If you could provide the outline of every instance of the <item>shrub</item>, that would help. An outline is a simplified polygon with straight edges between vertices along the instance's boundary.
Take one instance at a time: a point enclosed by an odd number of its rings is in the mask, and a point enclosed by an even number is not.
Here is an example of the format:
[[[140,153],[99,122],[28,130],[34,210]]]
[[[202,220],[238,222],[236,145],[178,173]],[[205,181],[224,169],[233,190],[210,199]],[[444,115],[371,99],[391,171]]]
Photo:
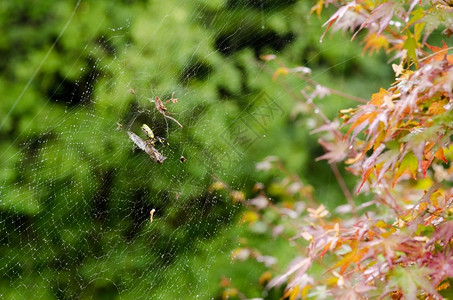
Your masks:
[[[390,298],[395,299],[438,298],[447,297],[453,275],[453,218],[451,181],[453,177],[451,140],[453,125],[453,59],[446,38],[453,34],[453,5],[451,1],[359,1],[319,0],[311,12],[320,16],[325,6],[334,5],[338,9],[324,24],[326,31],[350,30],[355,38],[362,39],[364,52],[385,51],[395,75],[395,81],[390,87],[382,88],[363,104],[340,111],[339,118],[331,120],[324,116],[313,100],[338,92],[317,83],[305,67],[288,68],[273,55],[262,56],[264,60],[278,63],[274,78],[284,75],[296,75],[308,85],[301,91],[302,98],[325,123],[312,133],[321,135],[319,141],[326,153],[318,158],[327,160],[349,203],[338,207],[332,212],[314,198],[312,187],[302,182],[296,174],[291,174],[278,157],[269,157],[256,166],[262,171],[279,170],[278,182],[271,186],[255,185],[256,196],[243,202],[246,208],[241,221],[250,224],[260,221],[264,223],[270,235],[284,237],[288,242],[298,247],[298,254],[286,268],[250,245],[234,251],[235,259],[253,258],[272,266],[259,280],[265,293],[277,291],[284,298],[320,299],[330,297],[339,299]],[[349,191],[338,165],[343,166],[358,179],[354,193]],[[444,39],[430,38],[433,32],[442,32]],[[269,200],[270,194],[284,200],[274,203]],[[224,297],[228,297],[232,287],[226,283]],[[358,194],[367,194],[367,201],[358,201]],[[360,98],[349,95],[342,96],[361,102]],[[278,290],[279,285],[286,288]]]

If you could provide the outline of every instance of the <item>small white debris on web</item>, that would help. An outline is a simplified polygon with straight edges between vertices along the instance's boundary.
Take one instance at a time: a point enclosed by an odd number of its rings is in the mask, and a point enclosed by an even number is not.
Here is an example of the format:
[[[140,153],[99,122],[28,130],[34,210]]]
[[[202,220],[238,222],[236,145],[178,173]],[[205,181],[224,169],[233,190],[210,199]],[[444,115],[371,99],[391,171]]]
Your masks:
[[[153,221],[153,217],[155,210],[156,209],[152,209],[150,212],[150,220],[151,224]]]

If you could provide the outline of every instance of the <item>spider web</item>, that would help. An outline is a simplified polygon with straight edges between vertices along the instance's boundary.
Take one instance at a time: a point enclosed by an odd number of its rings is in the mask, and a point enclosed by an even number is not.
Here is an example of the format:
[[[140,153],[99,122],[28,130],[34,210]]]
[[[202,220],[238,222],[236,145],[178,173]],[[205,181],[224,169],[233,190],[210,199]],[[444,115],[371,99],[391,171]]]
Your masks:
[[[232,227],[240,207],[223,194],[208,187],[219,178],[235,190],[250,187],[257,179],[253,172],[255,164],[267,155],[277,152],[288,153],[285,144],[267,143],[267,137],[274,141],[281,133],[276,128],[284,123],[292,106],[284,101],[290,94],[276,92],[268,74],[259,66],[254,66],[257,55],[268,50],[278,51],[293,39],[287,35],[277,42],[267,29],[272,24],[273,10],[282,15],[297,12],[291,1],[280,6],[271,1],[243,1],[212,4],[202,1],[178,1],[122,6],[121,15],[109,16],[116,11],[112,3],[98,6],[79,0],[68,10],[58,35],[34,63],[22,88],[4,107],[0,129],[5,136],[11,131],[13,137],[2,143],[0,189],[1,240],[2,244],[0,294],[5,299],[27,298],[92,299],[209,298],[218,293],[219,266],[228,267],[229,255],[240,232],[225,233]],[[171,147],[155,146],[167,158],[162,165],[157,164],[128,138],[127,130],[145,138],[140,129],[141,124],[148,124],[157,136],[166,137]],[[56,77],[50,70],[62,48],[70,49],[74,34],[86,43],[82,51],[65,54],[69,60]],[[162,99],[169,115],[183,124],[182,128],[155,109],[155,96]],[[251,30],[250,43],[258,46],[251,50],[239,31]],[[45,97],[38,93],[40,84],[49,87]],[[248,7],[248,16],[237,14],[241,6]],[[138,8],[149,11],[148,19],[139,14]],[[213,90],[205,82],[215,81],[219,89]],[[150,63],[144,63],[143,57],[154,57]],[[96,9],[105,9],[98,20]],[[85,32],[79,24],[90,24]],[[107,28],[110,34],[98,35]],[[229,7],[228,13],[222,13],[223,7]],[[174,92],[177,103],[170,101]],[[149,214],[155,209],[152,222]]]

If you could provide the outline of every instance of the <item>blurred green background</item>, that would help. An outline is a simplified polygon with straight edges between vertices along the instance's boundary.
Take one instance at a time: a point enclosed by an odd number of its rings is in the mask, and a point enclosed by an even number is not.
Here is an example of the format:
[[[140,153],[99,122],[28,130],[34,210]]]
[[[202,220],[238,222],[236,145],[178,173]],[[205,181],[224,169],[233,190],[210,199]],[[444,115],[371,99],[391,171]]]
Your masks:
[[[240,242],[238,238],[246,235],[278,258],[284,267],[295,251],[280,240],[258,232],[252,235],[237,222],[241,208],[224,193],[209,189],[215,176],[250,197],[255,182],[272,183],[272,177],[255,171],[255,164],[269,155],[276,155],[306,182],[315,187],[317,199],[331,207],[346,203],[326,163],[313,161],[324,152],[309,132],[320,122],[312,112],[298,110],[296,95],[305,85],[300,79],[282,76],[273,82],[274,63],[264,64],[258,56],[273,53],[289,67],[304,66],[312,69],[314,79],[333,88],[365,98],[390,82],[392,73],[382,62],[383,57],[362,57],[360,45],[341,34],[328,35],[320,45],[323,20],[308,14],[315,1],[268,0],[254,1],[201,0],[183,1],[40,1],[3,1],[0,5],[0,69],[0,223],[0,296],[5,299],[185,299],[221,297],[221,276],[229,278],[249,297],[261,297],[256,279],[267,267],[256,262],[232,263],[231,252]],[[135,149],[125,130],[139,134],[142,123],[150,125],[158,136],[166,137],[172,148],[158,148],[168,157],[163,165],[156,164],[144,153]],[[338,110],[356,104],[330,95],[317,103],[328,116],[335,116]],[[173,92],[178,103],[165,103],[171,115],[183,124],[183,129],[157,112],[151,100],[158,96],[169,100]],[[271,108],[275,114],[260,120],[259,112]],[[155,208],[154,223],[149,222],[149,212]],[[188,160],[180,163],[181,155]]]

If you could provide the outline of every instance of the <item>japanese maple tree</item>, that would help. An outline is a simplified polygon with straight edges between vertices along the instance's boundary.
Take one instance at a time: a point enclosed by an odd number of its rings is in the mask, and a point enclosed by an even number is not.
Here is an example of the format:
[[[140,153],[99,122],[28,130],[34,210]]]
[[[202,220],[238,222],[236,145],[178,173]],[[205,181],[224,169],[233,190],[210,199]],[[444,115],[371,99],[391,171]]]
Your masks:
[[[453,178],[452,150],[453,116],[453,55],[446,42],[453,33],[453,1],[443,0],[436,1],[410,0],[405,1],[369,0],[344,1],[338,0],[318,0],[311,13],[321,16],[325,7],[333,4],[337,11],[324,23],[325,31],[321,39],[326,38],[326,33],[340,30],[353,32],[352,39],[363,39],[364,52],[386,51],[396,79],[390,87],[382,88],[365,101],[321,85],[310,77],[310,70],[304,67],[288,68],[273,55],[263,56],[264,60],[278,62],[274,78],[284,75],[296,75],[308,85],[300,92],[306,103],[320,112],[313,100],[329,94],[341,95],[363,103],[357,106],[341,110],[337,120],[330,120],[321,113],[324,124],[312,133],[321,135],[319,141],[327,153],[319,158],[327,160],[345,193],[348,204],[337,208],[336,213],[332,213],[313,199],[312,190],[294,174],[290,174],[278,158],[270,157],[256,166],[262,170],[278,169],[285,175],[280,184],[285,195],[294,199],[292,206],[269,203],[267,188],[259,183],[256,187],[257,195],[249,200],[241,200],[247,208],[242,221],[251,222],[266,218],[265,211],[272,210],[282,217],[281,222],[273,225],[273,235],[287,234],[289,241],[304,241],[299,254],[286,269],[280,268],[277,275],[264,274],[260,281],[269,289],[284,285],[282,298],[299,299],[333,297],[337,299],[361,299],[370,298],[415,299],[419,298],[440,299],[444,290],[449,289],[453,275],[453,190],[450,184]],[[359,178],[355,192],[349,193],[337,169],[337,162],[344,162],[350,172]],[[258,249],[236,249],[234,257],[264,259]],[[430,44],[429,36],[436,30],[441,31],[444,39],[439,45]],[[371,200],[356,206],[354,198],[359,192],[371,195]],[[315,263],[324,267],[324,274],[315,274],[310,270]],[[352,216],[342,220],[338,215],[346,213]]]

